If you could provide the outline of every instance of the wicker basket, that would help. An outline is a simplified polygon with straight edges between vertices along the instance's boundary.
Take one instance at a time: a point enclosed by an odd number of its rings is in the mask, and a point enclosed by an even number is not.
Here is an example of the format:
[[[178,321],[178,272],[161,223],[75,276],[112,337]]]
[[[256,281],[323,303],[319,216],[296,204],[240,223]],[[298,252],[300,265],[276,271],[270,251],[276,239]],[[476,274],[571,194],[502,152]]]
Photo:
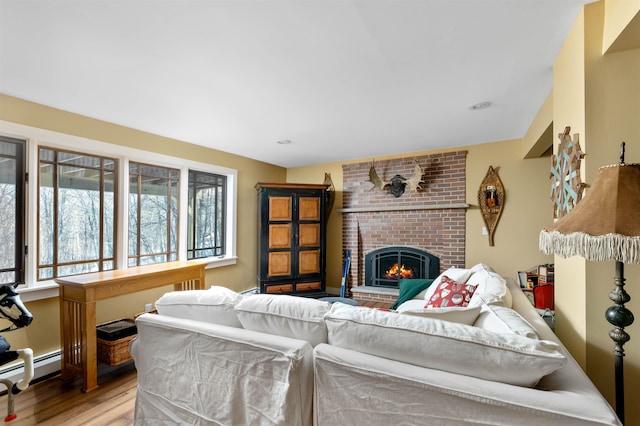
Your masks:
[[[98,361],[106,364],[110,366],[116,366],[131,360],[132,358],[129,351],[129,345],[132,339],[136,337],[136,333],[116,340],[108,340],[97,338],[97,355]],[[135,322],[129,319],[119,320],[133,323]]]

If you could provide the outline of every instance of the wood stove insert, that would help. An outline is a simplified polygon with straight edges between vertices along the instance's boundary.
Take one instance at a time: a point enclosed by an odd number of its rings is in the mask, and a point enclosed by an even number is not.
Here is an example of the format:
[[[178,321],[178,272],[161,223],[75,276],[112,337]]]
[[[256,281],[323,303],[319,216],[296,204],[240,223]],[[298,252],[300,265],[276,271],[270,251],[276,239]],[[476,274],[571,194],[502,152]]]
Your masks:
[[[399,246],[388,246],[373,251],[365,255],[365,286],[393,288],[398,288],[400,279],[405,279],[436,278],[439,274],[439,258],[423,250],[409,247]]]

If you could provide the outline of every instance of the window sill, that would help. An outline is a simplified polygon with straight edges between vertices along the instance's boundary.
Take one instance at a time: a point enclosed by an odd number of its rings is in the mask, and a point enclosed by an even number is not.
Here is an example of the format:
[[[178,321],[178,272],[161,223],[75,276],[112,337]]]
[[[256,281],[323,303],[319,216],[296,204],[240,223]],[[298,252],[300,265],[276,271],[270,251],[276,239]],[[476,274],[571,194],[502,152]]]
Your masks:
[[[199,260],[205,260],[209,262],[205,269],[211,269],[224,266],[233,265],[237,264],[237,256],[226,256],[222,257],[213,257],[201,259]]]
[[[59,295],[59,286],[52,280],[44,281],[39,283],[35,286],[22,288],[18,289],[22,302],[28,302],[51,298],[58,297]]]

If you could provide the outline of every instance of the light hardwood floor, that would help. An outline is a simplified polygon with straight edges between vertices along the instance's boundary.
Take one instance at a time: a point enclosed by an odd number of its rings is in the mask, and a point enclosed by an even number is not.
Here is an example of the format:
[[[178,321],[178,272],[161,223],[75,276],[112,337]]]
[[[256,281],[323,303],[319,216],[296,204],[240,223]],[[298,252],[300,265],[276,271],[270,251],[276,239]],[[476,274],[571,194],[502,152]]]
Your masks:
[[[99,366],[98,389],[85,394],[80,390],[81,384],[80,376],[66,382],[56,376],[32,385],[27,389],[14,397],[14,410],[18,417],[5,425],[12,426],[43,425],[60,426],[129,426],[133,424],[134,403],[137,383],[136,371],[132,361],[117,367]],[[3,395],[0,399],[0,420],[7,415],[7,396]],[[362,306],[381,308],[388,308],[390,304],[382,302],[364,302]],[[0,390],[4,390],[4,386],[0,386]]]
[[[137,381],[135,369],[131,361],[118,367],[111,367],[101,366],[99,370],[99,388],[89,393],[84,393],[80,391],[81,379],[77,377],[69,381],[64,381],[57,376],[32,385],[27,389],[14,397],[14,410],[18,417],[14,420],[4,424],[11,426],[40,425],[91,426],[113,425],[117,426],[132,425]],[[7,413],[7,395],[0,397],[0,414],[3,419]]]

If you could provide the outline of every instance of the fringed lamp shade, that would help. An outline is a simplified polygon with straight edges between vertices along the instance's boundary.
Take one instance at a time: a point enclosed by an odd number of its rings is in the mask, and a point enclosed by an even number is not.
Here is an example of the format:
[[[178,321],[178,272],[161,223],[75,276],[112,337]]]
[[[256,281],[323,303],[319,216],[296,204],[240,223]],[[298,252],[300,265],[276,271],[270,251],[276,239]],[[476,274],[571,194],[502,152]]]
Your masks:
[[[547,229],[541,231],[539,244],[540,250],[547,254],[556,254],[562,257],[580,256],[592,261],[616,260],[625,263],[640,263],[640,164],[620,164],[601,167],[592,186],[585,197],[567,214]]]
[[[624,263],[640,264],[640,164],[624,164],[624,144],[623,142],[620,164],[601,167],[592,186],[585,197],[567,214],[547,229],[540,231],[539,249],[547,254],[556,254],[562,257],[580,256],[592,261],[615,261],[614,289],[609,293],[609,298],[615,305],[608,308],[605,313],[606,320],[615,327],[608,335],[614,341],[616,404],[616,413],[624,424],[624,385],[623,362],[624,352],[623,345],[631,339],[624,329],[633,323],[635,317],[625,306],[631,299],[625,290]]]

